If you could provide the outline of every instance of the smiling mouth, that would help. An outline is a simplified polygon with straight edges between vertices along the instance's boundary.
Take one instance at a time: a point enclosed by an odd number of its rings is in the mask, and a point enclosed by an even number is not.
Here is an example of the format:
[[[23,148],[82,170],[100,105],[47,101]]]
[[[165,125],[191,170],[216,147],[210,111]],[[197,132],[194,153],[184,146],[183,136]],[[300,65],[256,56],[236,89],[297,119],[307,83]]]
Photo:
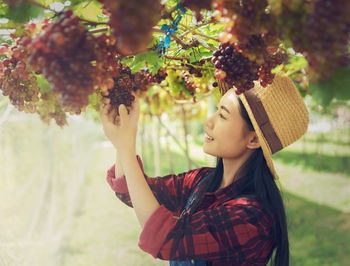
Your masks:
[[[214,138],[210,137],[206,132],[206,139],[210,141],[214,140]]]

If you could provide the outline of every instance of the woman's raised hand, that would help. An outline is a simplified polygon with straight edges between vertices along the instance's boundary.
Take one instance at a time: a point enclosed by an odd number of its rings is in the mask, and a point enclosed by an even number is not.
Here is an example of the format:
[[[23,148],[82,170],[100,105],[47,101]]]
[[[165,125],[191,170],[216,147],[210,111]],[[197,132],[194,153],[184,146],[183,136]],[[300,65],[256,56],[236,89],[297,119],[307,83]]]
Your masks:
[[[130,152],[135,152],[136,146],[136,138],[138,125],[139,115],[139,100],[135,95],[135,99],[131,107],[129,115],[125,105],[119,105],[119,115],[117,115],[117,111],[112,109],[110,105],[110,100],[106,99],[101,106],[101,114],[100,112],[101,120],[103,125],[104,133],[118,151],[119,153]]]

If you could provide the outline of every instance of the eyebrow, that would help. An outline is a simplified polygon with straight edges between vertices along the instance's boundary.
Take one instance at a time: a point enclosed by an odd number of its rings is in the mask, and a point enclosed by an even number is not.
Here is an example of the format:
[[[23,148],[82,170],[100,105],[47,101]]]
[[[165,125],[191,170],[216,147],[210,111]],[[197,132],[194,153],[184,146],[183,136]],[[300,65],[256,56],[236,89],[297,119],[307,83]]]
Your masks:
[[[224,106],[222,105],[221,104],[220,108],[225,110],[226,112],[230,114],[229,110]]]

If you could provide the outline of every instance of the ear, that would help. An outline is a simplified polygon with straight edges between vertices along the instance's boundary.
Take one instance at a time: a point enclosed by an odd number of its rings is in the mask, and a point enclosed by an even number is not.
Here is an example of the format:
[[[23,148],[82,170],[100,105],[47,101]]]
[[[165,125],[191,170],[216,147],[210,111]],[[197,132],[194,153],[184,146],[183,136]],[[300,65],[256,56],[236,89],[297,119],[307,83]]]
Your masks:
[[[261,147],[259,140],[255,132],[249,132],[249,136],[247,146],[248,149],[256,149]]]

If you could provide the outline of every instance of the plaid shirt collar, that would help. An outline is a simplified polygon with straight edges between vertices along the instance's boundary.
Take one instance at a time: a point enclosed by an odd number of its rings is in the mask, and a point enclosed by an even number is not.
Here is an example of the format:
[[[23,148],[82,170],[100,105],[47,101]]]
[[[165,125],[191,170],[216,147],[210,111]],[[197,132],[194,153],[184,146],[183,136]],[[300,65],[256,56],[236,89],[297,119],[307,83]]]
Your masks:
[[[242,190],[242,185],[243,187],[242,181],[238,178],[236,178],[231,184],[223,188],[221,188],[213,192],[206,192],[205,195],[211,198],[215,198],[215,201],[222,202],[226,201],[238,196]],[[200,186],[197,191],[204,188],[204,186]]]

